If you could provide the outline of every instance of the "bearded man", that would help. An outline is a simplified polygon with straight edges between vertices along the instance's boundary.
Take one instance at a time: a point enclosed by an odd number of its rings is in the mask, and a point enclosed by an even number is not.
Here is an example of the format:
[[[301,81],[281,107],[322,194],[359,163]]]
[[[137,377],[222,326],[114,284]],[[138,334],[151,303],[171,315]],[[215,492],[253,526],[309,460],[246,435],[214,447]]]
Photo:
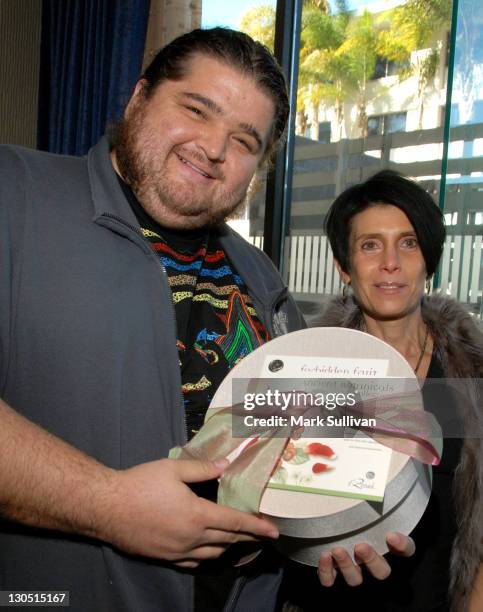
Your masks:
[[[269,51],[243,34],[225,29],[196,30],[175,40],[159,53],[137,84],[121,122],[82,159],[54,155],[13,147],[1,147],[0,165],[0,471],[0,590],[70,591],[70,609],[81,611],[137,611],[223,609],[258,610],[273,610],[280,577],[279,564],[266,555],[246,569],[236,569],[224,553],[231,544],[277,538],[277,528],[267,520],[220,506],[194,493],[195,484],[217,479],[227,464],[167,460],[169,449],[186,441],[199,428],[211,397],[228,370],[249,352],[275,336],[304,326],[302,317],[270,260],[228,228],[224,221],[244,200],[253,176],[273,152],[284,132],[289,109],[283,75]],[[387,563],[366,545],[363,558],[375,576],[387,573]],[[337,564],[348,581],[358,581],[360,571],[346,554]],[[331,584],[335,571],[332,558],[321,561],[321,582]],[[399,547],[407,552],[407,540]]]

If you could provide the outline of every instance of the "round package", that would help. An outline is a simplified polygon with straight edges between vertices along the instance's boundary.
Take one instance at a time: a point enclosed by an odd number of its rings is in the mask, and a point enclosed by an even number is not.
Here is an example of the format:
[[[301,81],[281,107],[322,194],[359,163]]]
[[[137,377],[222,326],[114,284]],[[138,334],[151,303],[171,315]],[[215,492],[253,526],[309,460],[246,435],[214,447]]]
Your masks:
[[[260,511],[278,525],[281,535],[277,545],[285,554],[302,563],[317,565],[320,554],[340,544],[350,550],[356,542],[369,542],[381,555],[388,551],[384,535],[391,530],[409,534],[422,516],[429,499],[431,488],[431,467],[406,454],[379,442],[373,431],[355,427],[354,423],[370,421],[356,412],[341,419],[339,406],[334,412],[327,399],[343,398],[347,404],[350,394],[347,390],[356,390],[357,398],[369,405],[375,400],[384,405],[385,398],[402,396],[409,393],[419,399],[411,404],[412,421],[416,423],[423,410],[418,380],[408,362],[390,345],[366,333],[343,328],[310,328],[278,337],[251,353],[232,369],[215,394],[206,418],[221,408],[250,400],[281,397],[277,418],[304,424],[296,429],[300,437],[292,439],[261,498]],[[285,398],[293,399],[297,392],[320,400],[315,419],[313,407],[301,416],[300,410],[294,414],[283,410]]]

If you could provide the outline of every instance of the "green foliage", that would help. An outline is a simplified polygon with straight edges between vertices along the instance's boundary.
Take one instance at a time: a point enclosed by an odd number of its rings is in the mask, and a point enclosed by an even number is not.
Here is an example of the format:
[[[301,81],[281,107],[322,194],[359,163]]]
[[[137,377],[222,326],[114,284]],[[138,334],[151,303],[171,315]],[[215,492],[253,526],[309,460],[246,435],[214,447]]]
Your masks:
[[[410,61],[411,54],[411,49],[402,41],[395,37],[393,32],[389,30],[382,30],[379,36],[377,50],[379,56],[403,65]]]
[[[304,114],[308,106],[316,109],[320,106],[334,106],[337,120],[341,125],[343,118],[343,104],[348,99],[354,99],[358,109],[358,123],[361,133],[365,132],[367,122],[366,111],[369,83],[379,57],[396,63],[401,81],[413,75],[417,78],[417,94],[420,105],[420,123],[422,116],[423,94],[427,85],[436,74],[439,60],[439,50],[431,47],[436,33],[450,24],[452,0],[408,0],[405,4],[375,16],[366,10],[362,15],[355,17],[348,11],[346,0],[336,0],[337,12],[332,14],[328,0],[304,0],[303,5],[297,102],[297,111]],[[240,24],[240,28],[272,49],[275,29],[275,8],[268,6],[258,6],[247,11]],[[430,49],[425,53],[413,53],[422,49]]]
[[[301,50],[335,49],[343,43],[345,36],[344,29],[340,27],[340,23],[330,15],[319,11],[315,9],[309,9],[303,13],[302,18],[301,41]]]
[[[430,44],[435,33],[444,26],[448,26],[451,18],[452,0],[408,0],[408,2],[394,9],[392,17],[392,33],[394,37],[412,51],[427,48]]]
[[[271,6],[257,6],[248,10],[241,19],[239,29],[249,35],[254,39],[260,42],[273,51],[274,47],[275,25],[275,8]]]
[[[399,60],[405,57],[409,58],[413,52],[424,49],[429,49],[426,53],[419,53],[413,57],[413,63],[399,72],[401,80],[413,76],[417,79],[417,96],[419,109],[418,128],[422,129],[422,122],[424,102],[424,93],[427,86],[436,74],[439,62],[440,50],[434,47],[434,35],[443,28],[448,28],[450,23],[452,7],[452,0],[409,0],[406,4],[394,9],[388,34],[388,38],[393,42],[385,48],[390,54],[391,59]]]
[[[428,55],[422,63],[421,70],[421,75],[420,75],[423,80],[428,81],[435,76],[439,64],[440,54],[438,49],[432,49]]]
[[[303,0],[302,4],[303,10],[310,9],[316,9],[326,13],[330,13],[330,5],[328,0]]]
[[[368,81],[374,72],[377,57],[378,41],[379,33],[375,26],[373,16],[366,10],[359,19],[351,21],[347,28],[345,40],[337,51],[337,55],[346,58],[347,67],[357,87],[360,88]]]

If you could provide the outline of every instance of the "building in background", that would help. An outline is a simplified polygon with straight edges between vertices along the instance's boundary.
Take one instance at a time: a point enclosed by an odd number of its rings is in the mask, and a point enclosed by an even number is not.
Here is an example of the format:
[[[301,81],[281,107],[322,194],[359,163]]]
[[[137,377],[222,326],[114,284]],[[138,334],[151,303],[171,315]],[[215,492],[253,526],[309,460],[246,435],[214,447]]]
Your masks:
[[[340,289],[340,282],[322,226],[329,206],[339,192],[382,168],[391,167],[417,179],[443,207],[449,232],[442,263],[434,286],[468,304],[477,316],[483,316],[482,228],[483,218],[483,4],[478,0],[391,0],[377,3],[360,0],[295,0],[286,4],[301,12],[300,36],[292,23],[283,23],[286,34],[283,42],[293,44],[298,56],[296,115],[285,153],[291,155],[290,174],[283,182],[283,202],[265,189],[264,176],[249,208],[234,223],[238,229],[271,255],[307,314]],[[3,49],[0,59],[2,98],[0,105],[0,141],[35,147],[38,119],[38,93],[43,83],[39,72],[42,40],[47,35],[39,0],[0,0],[0,26]],[[283,3],[269,0],[137,0],[150,8],[144,50],[144,66],[163,44],[198,25],[240,27],[273,48],[276,15]],[[81,10],[120,11],[106,0],[72,0],[58,5]],[[284,223],[278,228],[268,222],[274,209],[284,216]],[[105,20],[110,37],[116,35],[115,21]],[[89,90],[93,100],[98,94],[95,86]],[[278,245],[279,256],[273,253],[273,244]],[[66,41],[76,39],[68,31]]]
[[[482,64],[478,45],[482,45],[483,9],[468,0],[459,4],[457,27],[454,32],[458,39],[459,54],[450,55],[452,1],[436,0],[369,3],[357,11],[347,11],[344,2],[338,2],[338,12],[326,2],[306,0],[302,5],[293,172],[288,229],[285,233],[282,269],[287,282],[308,314],[341,288],[341,284],[323,228],[325,216],[334,198],[347,187],[366,178],[381,168],[392,168],[414,178],[428,190],[444,209],[449,232],[442,263],[434,286],[471,306],[472,311],[481,317],[483,283],[481,237],[483,226],[481,135],[483,116]],[[275,9],[267,6],[252,8],[241,22],[243,28],[269,46],[273,44]],[[250,208],[250,233],[255,244],[263,244],[265,206],[264,195],[260,194]],[[467,39],[466,52],[472,57],[471,62],[460,61],[462,42]],[[449,65],[454,69],[448,93]],[[452,114],[445,113],[448,98]]]

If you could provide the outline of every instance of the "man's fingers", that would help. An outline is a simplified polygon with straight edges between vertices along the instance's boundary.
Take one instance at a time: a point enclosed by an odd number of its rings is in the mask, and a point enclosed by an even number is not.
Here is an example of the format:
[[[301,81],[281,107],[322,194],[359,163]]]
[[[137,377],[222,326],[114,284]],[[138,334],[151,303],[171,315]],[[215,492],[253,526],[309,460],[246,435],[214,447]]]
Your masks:
[[[199,561],[193,561],[189,560],[191,561],[184,561],[174,562],[173,564],[177,566],[178,567],[186,569],[192,569],[198,567],[200,563]]]
[[[349,586],[359,586],[362,582],[362,573],[360,567],[354,563],[346,550],[342,548],[338,547],[331,551],[333,557],[344,579]]]
[[[209,546],[207,545],[198,547],[190,551],[190,556],[195,560],[205,560],[217,558],[226,551],[228,546],[222,545],[217,545]]]
[[[229,464],[229,462],[225,459],[221,459],[216,461],[186,460],[177,460],[173,461],[173,466],[180,478],[182,482],[191,483],[213,480],[219,477],[224,471]]]
[[[390,565],[381,555],[377,554],[373,547],[365,543],[355,545],[354,553],[357,560],[364,564],[373,577],[379,580],[384,580],[390,575],[391,571]]]
[[[245,533],[237,533],[215,529],[207,529],[203,535],[203,542],[206,544],[214,544],[218,543],[226,545],[233,544],[239,542],[249,542],[260,541],[260,537]]]
[[[200,503],[203,502],[203,510],[206,527],[217,530],[229,532],[237,534],[237,538],[233,541],[240,541],[238,536],[244,534],[249,534],[260,537],[266,537],[276,539],[279,535],[277,527],[267,520],[253,516],[247,513],[223,506],[204,500],[199,499]]]
[[[324,553],[320,556],[318,568],[318,573],[320,581],[323,586],[329,587],[333,585],[337,574],[334,565],[331,553]]]
[[[394,532],[390,532],[386,534],[386,541],[391,552],[400,556],[409,557],[413,555],[416,549],[414,541],[408,536],[398,533]]]
[[[188,552],[189,558],[179,561],[174,561],[173,564],[180,568],[190,569],[198,567],[202,561],[217,558],[223,554],[226,550],[227,546],[220,545],[222,546],[200,546]]]

